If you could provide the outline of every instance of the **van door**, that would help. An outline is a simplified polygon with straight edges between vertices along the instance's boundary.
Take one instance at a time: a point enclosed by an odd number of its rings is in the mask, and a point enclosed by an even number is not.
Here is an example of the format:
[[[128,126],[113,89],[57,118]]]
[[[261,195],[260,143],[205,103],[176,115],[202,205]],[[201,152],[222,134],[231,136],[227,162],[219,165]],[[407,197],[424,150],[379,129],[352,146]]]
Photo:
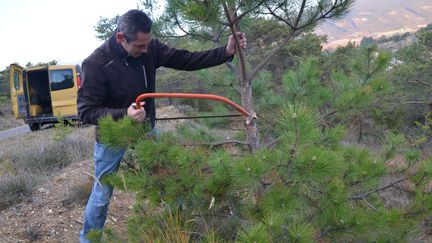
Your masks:
[[[51,94],[51,98],[53,113],[54,116],[68,116],[77,115],[77,81],[76,79],[77,75],[76,71],[75,66],[72,65],[68,66],[49,66],[49,78]]]
[[[26,114],[26,102],[24,92],[24,73],[23,68],[16,64],[11,64],[10,67],[9,78],[11,95],[11,99],[13,111],[16,119],[20,119],[25,118]]]

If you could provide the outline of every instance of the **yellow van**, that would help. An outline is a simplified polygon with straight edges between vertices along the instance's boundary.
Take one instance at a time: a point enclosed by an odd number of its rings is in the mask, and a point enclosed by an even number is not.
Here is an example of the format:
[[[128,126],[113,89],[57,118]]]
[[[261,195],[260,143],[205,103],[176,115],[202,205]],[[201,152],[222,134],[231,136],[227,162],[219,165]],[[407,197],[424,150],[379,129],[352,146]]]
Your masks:
[[[77,105],[77,91],[81,84],[80,69],[79,65],[58,65],[27,68],[25,69],[16,64],[10,64],[10,86],[13,111],[16,119],[23,119],[32,131],[39,130],[41,126],[45,124],[56,123],[61,119],[64,121],[78,120]]]

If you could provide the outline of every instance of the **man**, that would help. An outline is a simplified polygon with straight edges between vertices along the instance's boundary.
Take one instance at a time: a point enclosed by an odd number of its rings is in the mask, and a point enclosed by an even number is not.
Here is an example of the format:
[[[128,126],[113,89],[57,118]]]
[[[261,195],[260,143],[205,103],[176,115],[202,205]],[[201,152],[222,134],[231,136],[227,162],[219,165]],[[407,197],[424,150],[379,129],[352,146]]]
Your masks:
[[[132,103],[141,93],[155,92],[155,79],[156,69],[161,66],[183,70],[195,70],[215,66],[231,60],[236,52],[234,36],[230,36],[226,46],[202,52],[191,52],[172,48],[152,38],[151,29],[152,22],[146,14],[139,10],[130,10],[119,18],[116,31],[110,39],[97,49],[82,63],[83,83],[78,92],[78,112],[82,123],[97,125],[99,119],[110,114],[115,120],[128,116],[138,121],[142,121],[148,116],[153,127],[155,126],[155,106],[154,99],[147,99],[144,104],[144,109],[135,109]],[[84,223],[80,235],[80,242],[87,242],[85,236],[91,230],[102,230],[105,222],[109,201],[113,191],[112,186],[102,185],[99,180],[104,175],[118,171],[120,161],[126,149],[115,151],[98,142],[98,133],[96,133],[96,140],[94,153],[95,171],[95,182],[84,213]],[[244,33],[237,33],[240,37],[240,48],[246,48],[246,39]]]

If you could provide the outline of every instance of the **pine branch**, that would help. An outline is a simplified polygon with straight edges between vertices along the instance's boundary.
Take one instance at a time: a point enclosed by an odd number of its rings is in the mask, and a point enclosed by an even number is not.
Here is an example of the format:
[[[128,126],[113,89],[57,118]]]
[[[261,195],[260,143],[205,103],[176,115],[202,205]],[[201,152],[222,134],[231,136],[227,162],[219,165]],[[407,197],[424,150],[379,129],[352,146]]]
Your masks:
[[[323,19],[336,17],[338,13],[337,11],[333,11],[340,7],[342,7],[344,3],[343,2],[339,4],[339,1],[335,1],[331,8],[325,13],[324,13],[321,11],[323,17],[322,17]],[[350,6],[349,5],[349,4],[345,6],[346,7]],[[330,13],[334,12],[333,13],[333,14]]]
[[[406,218],[422,214],[427,212],[431,210],[422,209],[422,210],[417,211],[413,212],[409,212],[404,214],[405,219]]]
[[[320,234],[317,238],[317,240],[319,240],[323,238],[329,234],[333,232],[335,232],[346,228],[342,227],[337,227],[335,228],[330,228],[326,230],[322,229]]]
[[[271,147],[277,143],[283,138],[281,137],[279,137],[270,142],[266,144],[265,144],[261,146],[265,148],[269,148]]]
[[[253,7],[252,8],[245,11],[234,19],[232,20],[235,22],[240,22],[240,20],[251,12],[258,8],[259,7],[267,1],[268,0],[262,0],[259,2]],[[237,11],[240,9],[238,8],[235,10]]]
[[[180,39],[188,36],[188,34],[180,35],[170,35],[162,34],[160,31],[158,35],[160,38],[169,39]]]
[[[326,114],[322,115],[319,119],[316,120],[316,123],[320,123],[318,122],[327,118],[337,113],[342,113],[351,110],[351,109],[356,110],[362,110],[366,108],[367,107],[359,107],[361,106],[356,107],[352,105],[351,106],[344,109],[340,109],[340,110],[335,109]]]
[[[255,78],[260,70],[265,67],[274,56],[279,53],[282,48],[295,36],[298,34],[294,31],[291,31],[288,36],[286,36],[284,40],[276,47],[265,57],[264,57],[260,63],[256,65],[254,69],[252,70],[250,75],[249,78],[251,80]]]
[[[241,94],[239,90],[235,87],[233,82],[231,82],[228,84],[221,84],[215,83],[206,76],[207,75],[202,74],[201,76],[203,76],[206,80],[210,82],[212,86],[219,87],[229,87],[233,89],[236,93],[240,95]],[[228,68],[232,67],[234,69],[232,70],[235,74],[235,67],[230,63],[225,63],[228,67]]]
[[[266,4],[265,5],[266,7],[269,12],[270,13],[264,13],[267,14],[272,15],[274,17],[278,20],[283,22],[291,28],[289,29],[296,30],[295,26],[289,21],[283,18],[278,15],[277,15],[275,11],[279,8],[280,8],[282,4],[281,4],[278,6],[273,10]]]
[[[183,27],[180,23],[179,19],[178,18],[177,14],[175,14],[175,22],[179,29],[185,33],[186,35],[184,36],[190,36],[202,38],[202,39],[210,41],[214,41],[214,40],[206,36],[202,35],[200,35],[189,32],[185,29]]]
[[[425,171],[419,181],[415,183],[416,187],[417,185],[418,187],[425,178],[427,174]]]
[[[403,104],[414,104],[427,105],[431,106],[432,104],[432,102],[418,101],[406,101],[408,102],[403,102]]]
[[[372,205],[368,202],[366,198],[362,198],[361,200],[366,204],[366,206],[376,212],[378,212],[378,209],[377,209]]]
[[[406,177],[405,177],[389,184],[378,188],[367,192],[361,193],[349,198],[349,199],[354,200],[363,200],[372,194],[377,192],[382,191],[397,184],[406,180],[410,178]]]
[[[290,149],[290,158],[292,159],[294,156],[297,150],[298,145],[299,141],[299,131],[296,117],[294,117],[293,120],[294,130],[295,134],[294,141]]]
[[[138,173],[140,170],[140,168],[131,163],[130,163],[126,160],[123,158],[121,160],[125,165],[126,163],[127,167],[133,170],[135,174],[139,174]]]
[[[219,32],[214,40],[217,44],[218,43],[221,47],[222,46],[222,42],[221,44],[220,39],[222,36],[222,35],[228,27],[229,26],[224,26],[220,32]]]
[[[303,0],[300,8],[299,13],[297,16],[294,26],[298,26],[299,23],[303,14],[305,8],[306,0]]]
[[[396,185],[392,185],[391,187],[397,189],[401,191],[405,191],[404,192],[413,194],[414,192],[401,187]]]
[[[192,143],[183,143],[180,145],[187,146],[201,146],[203,145],[208,146],[211,148],[228,144],[234,144],[250,146],[250,144],[249,143],[245,141],[235,140],[225,140],[227,141],[217,142],[210,142]]]
[[[418,81],[419,80],[415,81],[409,81],[407,82],[412,84],[421,86],[421,85],[429,87],[432,87],[432,84],[422,81]]]
[[[339,112],[339,110],[335,109],[334,110],[326,114],[325,114],[318,119],[317,122],[318,122],[327,118],[328,117],[333,115]]]
[[[306,2],[307,1],[303,0],[301,8],[296,18],[295,24],[292,24],[289,20],[280,17],[275,11],[282,6],[280,4],[276,9],[272,10],[270,6],[266,4],[265,5],[269,12],[269,14],[276,18],[277,20],[281,21],[287,25],[291,30],[290,34],[280,43],[278,47],[274,48],[269,54],[269,55],[262,60],[252,71],[249,78],[251,81],[257,74],[271,59],[275,55],[294,37],[295,37],[298,30],[306,28],[316,23],[320,20],[326,18],[330,18],[334,16],[329,14],[339,6],[337,0],[330,9],[326,13],[322,13],[322,15],[318,17],[313,17],[311,21],[301,26],[298,26],[301,20],[305,6]]]
[[[275,121],[271,121],[268,119],[260,115],[257,115],[257,119],[258,118],[265,121],[265,122],[269,123],[269,126],[273,126],[277,123]]]

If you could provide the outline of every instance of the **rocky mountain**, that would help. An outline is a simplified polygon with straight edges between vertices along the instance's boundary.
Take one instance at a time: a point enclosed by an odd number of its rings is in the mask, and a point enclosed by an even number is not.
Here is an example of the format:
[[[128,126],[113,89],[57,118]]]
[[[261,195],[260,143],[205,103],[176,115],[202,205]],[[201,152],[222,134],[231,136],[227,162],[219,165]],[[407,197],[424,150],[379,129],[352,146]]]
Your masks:
[[[328,36],[328,42],[324,48],[334,48],[339,45],[343,45],[350,41],[359,43],[363,37],[372,37],[376,39],[383,36],[391,36],[397,34],[403,34],[407,32],[414,32],[420,28],[432,23],[432,0],[356,0],[350,12],[343,19],[326,21],[319,26],[316,31],[317,34]]]

